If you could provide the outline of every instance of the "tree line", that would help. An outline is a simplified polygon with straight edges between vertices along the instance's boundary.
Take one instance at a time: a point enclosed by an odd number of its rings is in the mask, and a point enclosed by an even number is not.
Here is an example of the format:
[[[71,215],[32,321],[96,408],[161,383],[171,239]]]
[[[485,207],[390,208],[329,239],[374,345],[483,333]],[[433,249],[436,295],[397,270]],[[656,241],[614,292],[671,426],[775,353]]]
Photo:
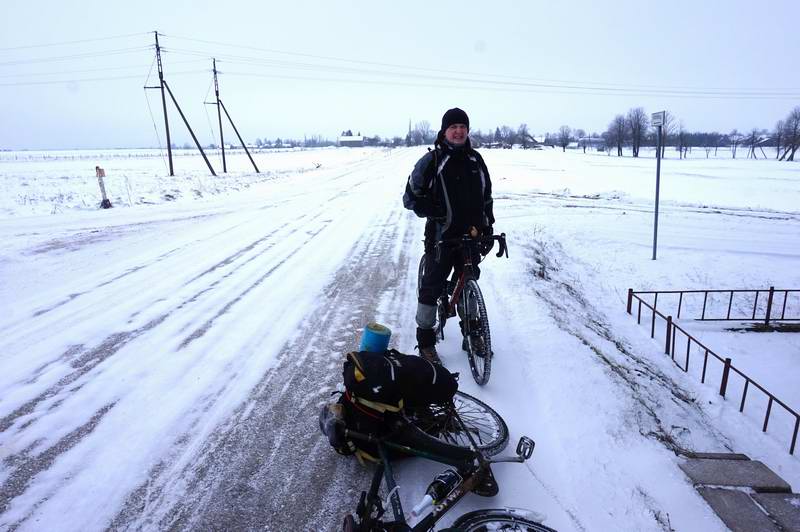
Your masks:
[[[662,157],[667,146],[674,146],[682,159],[691,148],[704,148],[707,158],[721,147],[730,147],[732,158],[736,158],[737,154],[744,150],[747,158],[767,157],[762,147],[775,147],[777,160],[793,161],[800,144],[800,107],[794,107],[785,119],[778,121],[772,131],[765,129],[754,128],[744,132],[734,129],[727,133],[713,132],[688,132],[681,121],[672,113],[666,111],[662,129]],[[617,156],[622,156],[623,147],[630,147],[634,157],[638,157],[641,146],[657,146],[657,133],[655,128],[651,128],[649,116],[640,106],[629,110],[625,115],[619,113],[610,121],[605,132],[598,136],[594,134],[591,140],[596,141],[601,140],[605,149],[616,150]],[[570,135],[568,126],[563,126],[558,134],[554,135],[558,145],[565,147],[575,139]]]
[[[617,156],[623,156],[623,148],[630,147],[634,158],[638,157],[642,146],[654,147],[657,143],[657,132],[651,125],[649,115],[642,107],[635,107],[622,114],[615,115],[603,133],[589,133],[579,128],[573,129],[566,125],[560,127],[556,133],[546,133],[543,140],[534,139],[527,124],[523,123],[515,128],[504,125],[485,131],[478,129],[470,130],[470,137],[475,146],[498,147],[510,147],[518,144],[525,148],[538,144],[561,147],[564,151],[572,142],[585,149],[591,147],[616,152]],[[785,119],[778,121],[772,130],[754,128],[744,132],[734,129],[727,133],[688,131],[678,117],[667,111],[662,128],[662,157],[668,146],[676,148],[681,158],[685,157],[687,152],[695,148],[704,149],[707,158],[721,147],[729,147],[733,159],[744,152],[748,158],[767,158],[764,147],[776,148],[776,159],[783,161],[793,161],[800,145],[800,105],[791,110]],[[364,145],[389,147],[431,145],[435,140],[437,132],[428,121],[420,121],[410,128],[406,136],[381,137],[377,135],[363,137]],[[255,146],[264,148],[336,146],[338,141],[318,136],[307,136],[302,139],[256,139]],[[353,132],[346,130],[343,134]]]

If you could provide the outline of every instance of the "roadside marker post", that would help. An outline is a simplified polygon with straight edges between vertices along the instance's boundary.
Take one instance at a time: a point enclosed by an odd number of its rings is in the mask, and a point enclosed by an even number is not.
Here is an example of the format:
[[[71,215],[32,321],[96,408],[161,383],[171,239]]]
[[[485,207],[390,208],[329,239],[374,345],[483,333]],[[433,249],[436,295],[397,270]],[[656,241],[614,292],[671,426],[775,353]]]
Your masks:
[[[660,111],[651,115],[651,121],[653,126],[657,127],[658,135],[657,148],[656,152],[657,164],[654,219],[654,228],[653,245],[652,260],[656,260],[657,256],[657,243],[658,223],[659,203],[660,181],[660,165],[661,157],[662,135],[662,127],[665,120],[665,111]]]
[[[112,208],[112,204],[108,198],[107,195],[104,182],[105,172],[103,168],[96,166],[96,178],[97,176],[102,198],[100,206],[101,208],[106,209]]]

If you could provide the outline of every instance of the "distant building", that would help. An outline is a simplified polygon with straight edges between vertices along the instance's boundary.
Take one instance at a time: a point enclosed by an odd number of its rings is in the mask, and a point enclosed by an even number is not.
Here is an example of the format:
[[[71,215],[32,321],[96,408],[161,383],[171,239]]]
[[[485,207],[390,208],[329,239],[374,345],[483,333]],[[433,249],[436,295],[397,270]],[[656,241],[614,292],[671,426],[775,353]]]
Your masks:
[[[340,136],[338,139],[338,145],[345,147],[364,147],[364,137],[359,135],[357,136],[350,135],[348,136]]]

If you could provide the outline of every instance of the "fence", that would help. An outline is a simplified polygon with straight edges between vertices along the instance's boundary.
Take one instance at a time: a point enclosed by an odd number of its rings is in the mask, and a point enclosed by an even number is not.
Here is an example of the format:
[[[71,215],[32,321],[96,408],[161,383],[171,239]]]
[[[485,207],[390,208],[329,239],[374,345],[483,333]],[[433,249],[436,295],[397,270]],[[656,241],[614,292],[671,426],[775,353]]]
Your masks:
[[[659,294],[678,294],[678,309],[677,316],[680,317],[685,294],[703,294],[703,305],[699,320],[710,321],[762,321],[768,325],[770,321],[800,321],[800,317],[787,317],[787,302],[790,296],[800,293],[800,290],[776,290],[772,287],[768,290],[706,290],[684,291],[649,291],[635,292],[630,288],[628,292],[627,311],[632,314],[634,299],[638,301],[637,323],[642,324],[642,306],[651,311],[650,328],[651,338],[655,338],[657,318],[665,323],[665,354],[670,355],[674,364],[685,372],[689,372],[690,359],[693,347],[703,355],[701,382],[705,383],[709,367],[707,362],[715,360],[722,364],[719,393],[724,399],[728,391],[731,374],[737,376],[744,380],[739,411],[744,412],[747,395],[751,386],[762,393],[767,399],[766,411],[761,432],[767,431],[774,404],[780,405],[789,416],[795,418],[789,453],[794,455],[800,423],[800,415],[762,386],[733,365],[730,358],[724,358],[717,354],[674,322],[671,315],[665,315],[657,309]],[[707,316],[709,294],[728,294],[728,304],[725,318]],[[735,314],[731,317],[734,294],[753,294],[752,311],[745,318]],[[682,365],[676,359],[676,345],[679,334],[686,338],[686,347],[685,358]],[[771,315],[776,302],[775,293],[784,293],[779,319]],[[646,294],[654,296],[652,305],[639,296]],[[759,298],[760,294],[767,294],[767,299],[759,306]]]
[[[738,289],[732,290],[694,290],[672,291],[636,291],[638,295],[653,294],[654,298],[653,306],[658,307],[658,295],[678,295],[676,318],[680,320],[682,312],[686,311],[685,303],[689,311],[696,310],[699,305],[698,299],[702,294],[702,307],[699,317],[693,318],[702,321],[758,321],[767,325],[771,322],[800,321],[800,289],[778,289],[771,287],[769,289],[753,290]],[[725,310],[724,318],[714,312],[721,308]],[[629,314],[631,302],[629,297]],[[780,315],[776,314],[779,309]]]

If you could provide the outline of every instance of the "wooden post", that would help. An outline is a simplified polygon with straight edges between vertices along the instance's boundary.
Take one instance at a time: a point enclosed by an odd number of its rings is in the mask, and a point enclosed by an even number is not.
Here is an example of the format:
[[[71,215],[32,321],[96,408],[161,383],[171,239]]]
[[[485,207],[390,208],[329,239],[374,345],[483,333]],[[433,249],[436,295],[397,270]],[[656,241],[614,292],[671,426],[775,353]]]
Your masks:
[[[107,195],[104,182],[105,172],[103,168],[96,166],[96,176],[98,179],[102,199],[100,207],[104,209],[112,208],[112,204],[108,198]]]

